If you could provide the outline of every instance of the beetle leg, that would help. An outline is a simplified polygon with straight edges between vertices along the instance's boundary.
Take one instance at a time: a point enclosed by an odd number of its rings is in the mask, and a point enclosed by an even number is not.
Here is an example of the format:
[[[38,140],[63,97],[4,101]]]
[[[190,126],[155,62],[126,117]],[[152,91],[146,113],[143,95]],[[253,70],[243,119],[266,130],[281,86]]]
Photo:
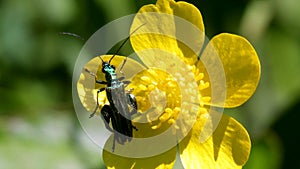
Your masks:
[[[114,152],[115,148],[115,144],[116,140],[115,139],[115,134],[114,137],[112,148],[112,152]]]
[[[105,81],[98,80],[95,78],[96,83],[101,84],[107,84],[107,82]]]
[[[135,127],[137,126],[131,125],[133,129],[135,129],[137,131],[139,130]]]
[[[122,81],[126,87],[128,84],[130,84],[130,81]]]
[[[96,106],[92,114],[90,114],[89,118],[92,118],[95,114],[98,109],[99,105],[98,99],[99,95],[99,93],[105,90],[105,88],[102,88],[97,91],[96,102]]]
[[[129,84],[130,84],[131,81],[127,80],[124,81],[125,77],[126,76],[123,76],[117,79],[122,82],[125,86],[125,87]]]
[[[120,77],[118,79],[119,81],[123,81],[125,78],[125,76]]]
[[[92,72],[86,68],[84,68],[85,71],[91,75],[94,76],[95,80],[96,83],[101,84],[107,84],[107,82],[105,81],[97,80],[97,78],[96,74]]]
[[[126,57],[123,62],[120,68],[120,73],[125,76],[122,70],[127,60],[127,57]]]
[[[131,81],[127,80],[123,80],[125,79],[125,76],[121,76],[123,77],[119,77],[118,80],[123,83],[125,87],[129,84],[130,84]]]

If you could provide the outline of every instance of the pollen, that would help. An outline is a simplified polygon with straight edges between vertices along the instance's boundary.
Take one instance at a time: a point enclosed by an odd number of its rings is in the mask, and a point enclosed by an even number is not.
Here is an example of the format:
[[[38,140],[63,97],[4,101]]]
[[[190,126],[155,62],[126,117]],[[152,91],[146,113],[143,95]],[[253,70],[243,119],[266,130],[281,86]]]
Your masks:
[[[195,79],[197,82],[203,79],[204,77],[204,73],[198,73],[200,74],[196,74]]]
[[[151,127],[154,131],[155,130],[158,129],[161,125],[161,123],[157,124],[159,125],[155,125]]]
[[[151,83],[151,79],[147,76],[142,76],[141,79],[142,80],[146,83]]]
[[[147,87],[145,85],[141,84],[138,86],[138,89],[142,91],[146,91],[147,89]]]
[[[172,109],[168,107],[169,108],[166,108],[163,114],[163,115],[160,116],[159,119],[161,122],[165,122],[166,121],[172,116],[173,112],[173,110]]]
[[[148,86],[148,90],[151,91],[155,89],[155,85],[151,84]]]
[[[204,82],[204,80],[200,80],[200,83],[198,88],[200,89],[198,90],[203,90],[209,87],[209,82]]]
[[[199,109],[200,114],[207,114],[208,112],[208,110],[206,108],[202,107]]]
[[[169,119],[168,121],[168,125],[169,123],[170,125],[175,124],[175,120],[173,119]]]
[[[201,97],[201,101],[206,102],[210,102],[211,101],[211,97],[207,96],[205,97]]]

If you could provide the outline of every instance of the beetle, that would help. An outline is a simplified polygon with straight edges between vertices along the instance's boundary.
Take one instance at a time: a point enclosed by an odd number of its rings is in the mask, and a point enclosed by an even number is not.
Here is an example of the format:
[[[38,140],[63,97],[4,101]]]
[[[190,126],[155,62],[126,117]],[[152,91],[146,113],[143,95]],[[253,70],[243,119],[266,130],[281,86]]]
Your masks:
[[[96,75],[92,72],[85,68],[84,70],[90,74],[95,77],[95,82],[99,84],[103,84],[107,86],[97,90],[97,104],[95,109],[91,115],[90,113],[90,118],[94,116],[99,107],[98,97],[100,92],[106,91],[106,96],[109,102],[109,105],[104,105],[101,110],[101,117],[105,124],[106,129],[114,133],[114,138],[112,148],[113,153],[115,149],[115,143],[116,141],[120,144],[124,145],[125,142],[131,141],[133,134],[133,129],[137,131],[138,129],[133,125],[131,120],[133,115],[137,113],[137,102],[135,96],[131,92],[125,90],[125,85],[129,85],[130,81],[122,81],[126,78],[124,76],[117,79],[116,67],[110,63],[120,50],[125,43],[129,40],[130,36],[125,39],[125,40],[120,46],[113,56],[112,56],[108,62],[103,60],[101,56],[97,56],[102,60],[102,71],[105,75],[105,81],[98,80]],[[122,74],[122,69],[126,62],[127,58],[126,56],[121,66],[120,71]],[[145,24],[143,24],[134,30],[131,34],[132,34]],[[131,107],[129,110],[129,106]],[[111,126],[109,125],[111,122]]]

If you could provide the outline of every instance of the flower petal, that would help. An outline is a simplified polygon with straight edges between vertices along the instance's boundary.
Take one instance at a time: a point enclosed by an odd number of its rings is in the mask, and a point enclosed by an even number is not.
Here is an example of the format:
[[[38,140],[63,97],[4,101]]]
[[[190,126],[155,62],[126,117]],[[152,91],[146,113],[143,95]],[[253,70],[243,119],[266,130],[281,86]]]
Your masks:
[[[127,142],[125,145],[118,145],[120,144],[116,143],[116,148],[114,154],[109,151],[106,151],[111,149],[111,145],[113,140],[113,134],[107,141],[104,148],[103,153],[103,160],[106,166],[110,169],[110,168],[115,169],[122,169],[126,168],[137,169],[143,168],[144,169],[172,169],[175,161],[176,153],[176,148],[173,148],[159,155],[151,157],[139,158],[134,158],[124,157],[117,155],[119,150],[120,146],[126,146]],[[130,147],[130,146],[126,147],[126,151],[131,151],[134,153],[138,147],[138,152],[144,149],[145,149],[146,152],[147,147],[145,144],[144,147],[139,147],[134,146]]]
[[[165,52],[169,52],[180,57],[190,64],[194,64],[197,59],[198,54],[204,42],[204,26],[200,12],[194,5],[184,2],[176,2],[172,0],[158,0],[156,5],[146,5],[141,8],[133,21],[131,28],[131,33],[139,27],[143,25],[135,34],[130,37],[133,48],[136,52],[144,50],[150,51],[139,58],[148,66],[150,66],[147,59],[154,55],[162,55],[150,49],[158,49]]]
[[[79,97],[83,105],[86,109],[87,111],[92,112],[95,110],[97,104],[96,103],[97,91],[101,88],[105,87],[105,85],[95,83],[95,77],[91,74],[84,70],[83,70],[81,74],[77,83],[77,89]],[[118,77],[126,76],[126,79],[130,79],[135,73],[145,69],[143,66],[134,60],[129,58],[127,58],[126,64],[125,62],[122,72],[125,74],[119,73]],[[84,69],[86,69],[97,76],[97,80],[106,81],[105,78],[104,74],[101,69],[102,69],[102,62],[100,58],[99,57],[95,57],[87,63],[84,67]],[[116,55],[111,62],[111,64],[115,66],[117,68],[116,72],[118,72],[125,58],[124,56],[118,56]],[[107,102],[105,90],[99,94],[98,100],[99,104],[99,110],[101,109],[103,105]],[[101,57],[104,61],[108,61],[112,56],[113,55],[102,55]]]
[[[222,115],[220,122],[217,127],[212,136],[207,139],[206,141],[202,142],[200,136],[202,132],[208,132],[203,130],[204,123],[215,123],[207,118],[207,114],[203,114],[199,117],[199,121],[195,125],[188,138],[187,138],[179,144],[181,154],[181,158],[183,165],[187,168],[206,168],[217,169],[221,168],[228,169],[240,168],[247,162],[250,152],[251,144],[249,136],[246,130],[242,125],[232,118],[226,115]]]
[[[260,64],[259,59],[255,50],[249,42],[244,38],[240,36],[226,33],[222,33],[214,37],[209,43],[205,49],[202,55],[200,60],[197,64],[197,68],[204,73],[204,80],[211,82],[210,90],[206,90],[201,92],[201,94],[210,96],[214,92],[219,94],[221,99],[226,97],[225,104],[222,101],[222,99],[211,100],[211,104],[209,101],[205,104],[229,108],[239,106],[248,100],[252,95],[256,89],[260,78]],[[226,84],[226,91],[219,85],[221,77],[225,72]],[[212,72],[210,75],[208,68],[213,67]],[[214,60],[209,58],[220,58]],[[222,64],[217,65],[218,62]],[[213,87],[214,84],[217,87]]]

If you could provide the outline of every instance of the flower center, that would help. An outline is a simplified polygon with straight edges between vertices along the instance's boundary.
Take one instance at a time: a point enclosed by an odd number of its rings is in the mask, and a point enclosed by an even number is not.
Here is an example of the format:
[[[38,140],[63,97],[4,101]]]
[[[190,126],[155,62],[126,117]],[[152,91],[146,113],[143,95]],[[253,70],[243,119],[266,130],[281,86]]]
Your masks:
[[[138,112],[141,114],[133,120],[134,124],[143,132],[136,132],[135,137],[148,137],[153,136],[159,134],[169,128],[175,121],[180,111],[181,98],[180,89],[175,79],[171,75],[164,71],[156,68],[152,68],[143,71],[137,74],[132,80],[130,85],[126,88],[133,89],[133,93],[137,99],[138,107]]]
[[[192,72],[194,80],[198,87],[193,87],[189,81],[189,76],[182,71],[179,75],[175,74],[175,77],[161,69],[155,68],[144,70],[135,75],[127,89],[133,89],[131,93],[135,95],[137,102],[139,115],[133,119],[133,123],[139,130],[134,133],[134,137],[149,137],[157,135],[172,127],[172,132],[179,134],[186,135],[197,118],[198,113],[202,114],[207,113],[207,111],[203,103],[208,101],[211,97],[205,97],[201,96],[201,91],[205,90],[209,90],[209,82],[206,82],[204,78],[204,73],[202,73],[194,66],[189,66],[188,71]],[[200,102],[197,102],[197,93],[200,94]]]

